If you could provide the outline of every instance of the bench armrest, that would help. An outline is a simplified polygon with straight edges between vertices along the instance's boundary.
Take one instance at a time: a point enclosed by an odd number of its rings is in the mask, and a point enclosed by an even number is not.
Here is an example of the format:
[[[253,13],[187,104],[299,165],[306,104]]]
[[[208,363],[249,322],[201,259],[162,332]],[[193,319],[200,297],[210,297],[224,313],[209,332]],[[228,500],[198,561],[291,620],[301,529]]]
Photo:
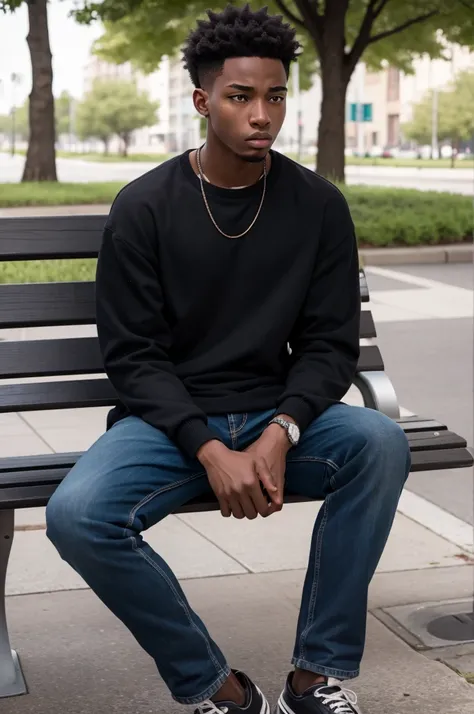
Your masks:
[[[354,379],[354,385],[358,388],[362,395],[365,406],[380,411],[393,419],[400,419],[400,409],[395,391],[391,381],[385,372],[381,371],[368,371],[366,372],[359,372]]]

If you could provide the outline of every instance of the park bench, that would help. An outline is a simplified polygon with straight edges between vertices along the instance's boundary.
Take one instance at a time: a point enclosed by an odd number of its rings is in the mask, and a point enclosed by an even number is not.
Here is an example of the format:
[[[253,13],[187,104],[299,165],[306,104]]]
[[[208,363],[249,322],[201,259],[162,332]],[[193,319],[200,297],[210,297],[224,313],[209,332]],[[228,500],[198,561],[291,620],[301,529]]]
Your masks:
[[[0,413],[9,413],[56,409],[112,406],[116,400],[114,390],[105,376],[97,336],[42,339],[2,340],[0,331]],[[10,647],[5,610],[5,585],[7,564],[14,534],[14,510],[23,508],[45,506],[58,485],[82,454],[78,453],[55,453],[30,456],[0,457],[0,698],[26,693],[26,685],[17,655]],[[395,391],[385,371],[381,353],[374,341],[376,330],[370,309],[363,309],[360,329],[361,351],[357,374],[354,383],[359,388],[366,406],[383,412],[400,423],[410,442],[414,471],[457,468],[471,465],[473,461],[465,440],[434,419],[412,416],[401,419]],[[66,216],[0,219],[0,261],[97,258],[105,217],[100,215]],[[95,321],[94,282],[0,284],[0,329],[57,326],[93,325]],[[200,511],[216,509],[217,502],[197,498],[179,511]],[[365,273],[360,271],[361,298],[363,303],[370,302]],[[293,502],[306,499],[288,496],[285,501]],[[86,376],[103,374],[100,379]]]

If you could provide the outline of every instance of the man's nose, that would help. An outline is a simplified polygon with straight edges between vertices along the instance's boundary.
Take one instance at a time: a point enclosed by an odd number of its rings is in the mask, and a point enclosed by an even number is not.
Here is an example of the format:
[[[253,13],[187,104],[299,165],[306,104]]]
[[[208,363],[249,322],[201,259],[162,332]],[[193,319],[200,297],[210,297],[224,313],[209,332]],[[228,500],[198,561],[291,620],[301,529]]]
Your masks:
[[[250,122],[252,126],[257,127],[262,129],[268,127],[270,123],[270,119],[265,101],[255,101],[252,106],[252,113],[250,118]]]

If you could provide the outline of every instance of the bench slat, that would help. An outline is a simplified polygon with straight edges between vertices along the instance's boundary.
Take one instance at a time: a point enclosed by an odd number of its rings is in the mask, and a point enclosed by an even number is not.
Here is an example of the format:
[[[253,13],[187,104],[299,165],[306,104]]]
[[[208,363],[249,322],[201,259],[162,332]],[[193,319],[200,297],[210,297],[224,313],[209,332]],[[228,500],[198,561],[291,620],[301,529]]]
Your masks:
[[[86,324],[95,324],[96,320],[95,295],[95,283],[91,281],[79,281],[75,282],[51,283],[0,284],[0,329],[22,327],[55,326]],[[372,315],[369,310],[363,310],[361,314],[360,338],[372,338],[376,336],[376,330]]]
[[[421,417],[409,417],[396,420],[407,434],[413,432],[446,430],[448,428],[436,420],[432,420]]]
[[[453,449],[435,450],[412,452],[412,472],[460,468],[465,467],[471,467],[473,463],[473,457],[467,448],[462,449]]]
[[[0,379],[15,378],[97,374],[104,372],[102,358],[97,337],[50,340],[42,340],[0,343]],[[384,366],[380,351],[376,345],[361,346],[358,371],[370,371],[383,370]]]
[[[465,448],[467,444],[466,440],[453,432],[446,430],[432,432],[428,431],[422,432],[408,433],[407,436],[409,443],[411,452],[453,448]]]
[[[105,224],[107,216],[100,215],[83,215],[3,218],[0,223],[0,261],[11,261],[45,259],[90,258],[96,258],[101,245],[103,228]]]
[[[95,324],[95,283],[86,281],[81,281],[68,283],[5,284],[0,285],[0,329],[23,327],[54,326],[61,326],[85,324]]]
[[[90,407],[111,406],[117,402],[117,397],[111,383],[106,379],[65,381],[55,382],[50,381],[35,383],[4,385],[0,386],[0,413],[24,411]]]
[[[0,486],[0,509],[39,507],[45,506],[59,484],[67,473],[67,469],[57,469],[49,482],[45,479],[46,474],[43,475],[43,482],[34,485]],[[467,449],[447,449],[434,451],[412,453],[412,472],[467,467],[472,465],[472,456]],[[217,504],[208,500],[190,502],[177,511],[177,513],[212,510],[217,509]],[[287,495],[284,502],[301,502],[311,500],[300,496]],[[27,472],[30,478],[32,472]]]

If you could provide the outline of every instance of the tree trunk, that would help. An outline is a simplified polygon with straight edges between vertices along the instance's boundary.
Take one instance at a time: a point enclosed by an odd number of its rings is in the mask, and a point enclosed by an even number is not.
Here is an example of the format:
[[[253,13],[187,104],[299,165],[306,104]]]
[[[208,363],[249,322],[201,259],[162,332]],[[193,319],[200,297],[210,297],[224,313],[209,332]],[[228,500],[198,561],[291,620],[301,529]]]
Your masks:
[[[27,39],[31,57],[32,71],[32,89],[29,99],[29,118],[30,134],[26,161],[22,181],[57,181],[55,147],[54,97],[52,91],[53,74],[52,69],[52,58],[49,39],[47,11],[47,0],[29,0],[28,4],[29,24],[29,33]]]
[[[102,140],[104,145],[104,156],[108,156],[109,152],[109,138],[106,138]]]
[[[128,156],[128,150],[130,141],[130,137],[128,134],[124,134],[121,136],[122,140],[122,147],[121,154],[124,158]]]
[[[333,181],[343,182],[345,177],[345,126],[346,96],[348,83],[345,78],[345,67],[325,62],[322,66],[322,93],[321,114],[319,123],[317,144],[318,148],[316,169],[319,174]]]

